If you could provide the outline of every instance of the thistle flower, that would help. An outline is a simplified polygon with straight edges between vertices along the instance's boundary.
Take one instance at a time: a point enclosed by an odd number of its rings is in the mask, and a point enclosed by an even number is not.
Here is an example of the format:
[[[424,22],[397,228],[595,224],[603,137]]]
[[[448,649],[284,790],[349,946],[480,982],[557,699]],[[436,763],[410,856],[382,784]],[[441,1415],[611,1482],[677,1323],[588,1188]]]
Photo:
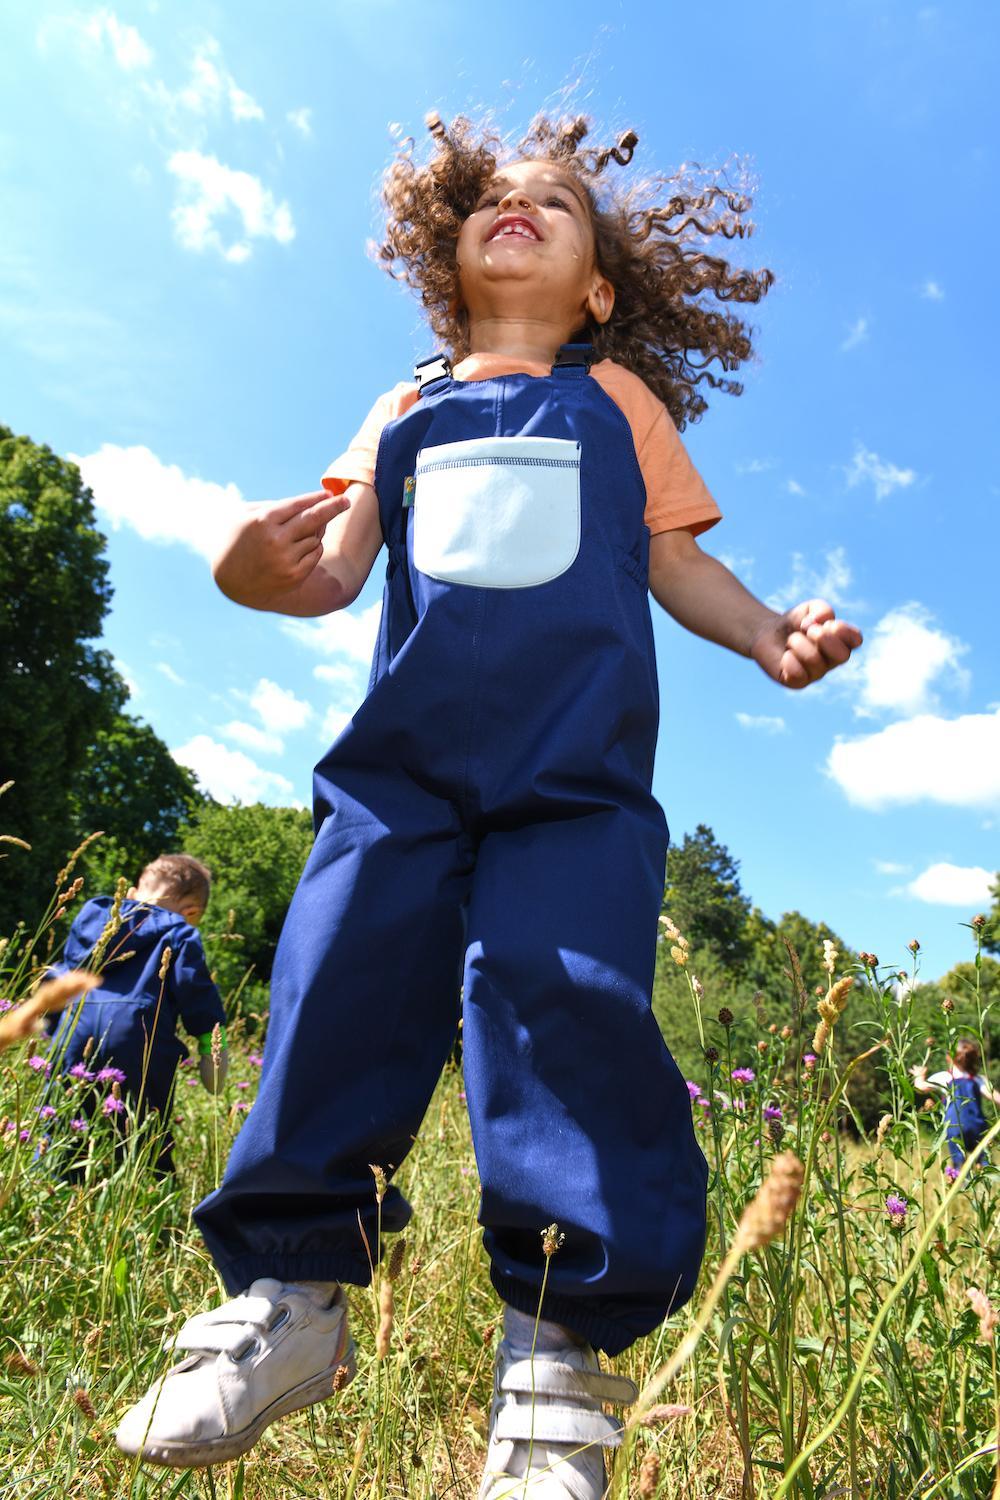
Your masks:
[[[781,1027],[780,1035],[783,1040],[787,1040],[791,1038],[793,1034],[791,1026],[787,1024]]]
[[[732,1070],[731,1075],[731,1081],[735,1084],[748,1085],[754,1082],[756,1077],[754,1070],[747,1067],[739,1067]]]
[[[908,1209],[908,1203],[905,1198],[897,1194],[889,1194],[885,1200],[885,1208],[892,1227],[899,1230],[905,1226]]]
[[[793,1152],[787,1151],[774,1158],[770,1172],[755,1197],[743,1212],[732,1243],[733,1254],[740,1255],[763,1246],[782,1233],[795,1208],[802,1187],[804,1176],[804,1166]]]
[[[734,1022],[734,1016],[732,1011],[727,1007],[722,1007],[718,1013],[718,1021],[726,1029],[730,1028]]]
[[[689,1096],[692,1100],[696,1100],[700,1098],[702,1092],[698,1084],[690,1080],[686,1080],[686,1086],[688,1090]]]
[[[756,1044],[756,1048],[759,1054],[763,1055],[768,1051],[769,1045],[769,1041],[766,1039],[759,1039]]]
[[[710,1065],[719,1061],[719,1054],[718,1049],[713,1046],[707,1046],[704,1050],[704,1055],[705,1059]]]
[[[921,945],[918,939],[914,938],[906,945],[913,955],[915,955],[921,950]]]
[[[51,1066],[46,1059],[38,1055],[31,1055],[26,1060],[27,1066],[37,1072],[44,1072],[48,1076],[51,1071]]]
[[[87,1082],[93,1082],[95,1076],[92,1072],[88,1070],[84,1062],[78,1062],[69,1069],[69,1075],[74,1078]]]
[[[47,1104],[39,1106],[37,1112],[40,1118],[45,1119],[52,1119],[56,1114],[56,1110],[52,1105]]]
[[[987,919],[984,914],[980,913],[972,917],[970,924],[975,931],[980,932],[986,925]]]
[[[764,1119],[768,1121],[781,1120],[783,1112],[779,1105],[768,1104],[763,1107],[762,1114]]]
[[[875,954],[861,951],[858,956],[863,966],[867,969],[873,971],[877,969],[878,965],[878,959]]]
[[[112,1093],[105,1097],[102,1106],[102,1113],[106,1116],[110,1116],[118,1114],[125,1110],[125,1105],[121,1098],[116,1096]]]
[[[87,1121],[82,1118],[78,1117],[70,1120],[69,1124],[71,1129],[78,1133],[86,1131],[87,1127]]]
[[[993,1341],[995,1328],[1000,1320],[1000,1315],[990,1302],[983,1291],[976,1288],[967,1288],[967,1296],[979,1320],[981,1341],[988,1343]]]
[[[263,1062],[263,1058],[262,1054],[256,1053],[249,1053],[247,1056],[247,1061],[249,1065],[256,1067],[261,1067]]]
[[[955,1002],[951,997],[945,996],[941,1002],[941,1010],[946,1014],[950,1014],[954,1012],[955,1008]]]
[[[953,1183],[959,1176],[959,1168],[949,1162],[944,1169],[944,1173],[945,1177],[948,1181]]]
[[[768,1136],[773,1146],[777,1147],[781,1144],[785,1132],[785,1128],[781,1120],[773,1119],[768,1122],[766,1127]]]
[[[126,1081],[126,1075],[124,1071],[114,1066],[107,1066],[102,1068],[96,1073],[96,1082],[106,1082],[120,1085]]]
[[[818,1060],[816,1054],[809,1052],[804,1054],[802,1060],[805,1067],[808,1072],[814,1072]]]

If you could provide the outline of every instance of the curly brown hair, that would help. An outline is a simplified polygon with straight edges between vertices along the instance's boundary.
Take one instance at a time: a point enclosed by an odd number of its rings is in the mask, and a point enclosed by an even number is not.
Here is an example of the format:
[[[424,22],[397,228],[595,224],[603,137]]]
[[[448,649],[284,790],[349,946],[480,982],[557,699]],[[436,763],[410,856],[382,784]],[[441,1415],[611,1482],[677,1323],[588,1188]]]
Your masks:
[[[610,149],[583,148],[591,122],[584,116],[558,122],[540,115],[513,150],[491,129],[458,115],[448,127],[433,113],[426,117],[434,145],[429,161],[417,162],[411,138],[385,173],[382,190],[386,219],[384,239],[374,252],[389,273],[418,293],[433,332],[456,361],[470,352],[467,320],[459,293],[456,248],[457,234],[502,163],[528,158],[555,161],[573,174],[589,204],[598,266],[616,290],[612,317],[603,326],[590,319],[583,330],[599,358],[613,359],[641,377],[666,406],[679,430],[700,418],[707,405],[701,385],[738,395],[743,386],[729,377],[752,353],[750,324],[718,303],[758,303],[774,282],[771,270],[741,268],[705,251],[705,243],[717,235],[727,240],[751,235],[750,196],[730,185],[726,173],[690,168],[621,186],[601,180],[609,164],[628,166],[639,138],[629,130]]]

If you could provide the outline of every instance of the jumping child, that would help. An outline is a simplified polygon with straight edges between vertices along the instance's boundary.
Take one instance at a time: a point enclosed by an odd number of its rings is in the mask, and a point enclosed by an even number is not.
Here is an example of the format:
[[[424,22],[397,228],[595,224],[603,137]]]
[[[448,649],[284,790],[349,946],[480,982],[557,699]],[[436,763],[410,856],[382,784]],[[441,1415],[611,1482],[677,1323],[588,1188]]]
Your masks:
[[[694,1137],[686,1085],[660,1037],[650,1003],[668,828],[650,789],[659,712],[648,592],[686,628],[755,660],[772,679],[797,690],[845,662],[862,637],[818,599],[778,615],[757,600],[695,540],[720,514],[676,434],[704,410],[703,386],[739,392],[728,377],[751,352],[750,334],[732,304],[758,302],[773,278],[710,255],[706,239],[745,233],[748,202],[722,185],[657,179],[658,199],[607,190],[606,168],[631,160],[633,133],[608,152],[583,149],[588,124],[538,121],[517,152],[459,118],[449,129],[433,117],[434,154],[424,166],[405,150],[386,175],[383,261],[417,292],[444,351],[378,401],[357,438],[323,476],[323,491],[252,508],[215,564],[216,582],[237,603],[291,615],[322,615],[353,604],[384,544],[388,570],[369,695],[314,772],[316,843],[289,911],[277,953],[260,1095],[236,1142],[222,1185],[197,1208],[197,1222],[234,1301],[188,1320],[176,1342],[184,1358],[120,1423],[124,1450],[170,1465],[211,1464],[244,1452],[275,1417],[329,1395],[335,1371],[354,1372],[343,1284],[367,1285],[378,1226],[372,1162],[391,1179],[380,1209],[383,1230],[401,1230],[411,1211],[390,1177],[406,1156],[454,1039],[458,980],[463,970],[465,1083],[482,1192],[480,1217],[494,1285],[506,1308],[481,1494],[595,1500],[605,1492],[602,1446],[618,1442],[622,1425],[602,1408],[635,1399],[632,1383],[601,1370],[595,1349],[616,1356],[691,1297],[704,1248],[706,1164]],[[550,1266],[532,1368],[530,1353],[545,1259],[541,1231],[554,1222],[565,1239]]]
[[[945,1100],[946,1141],[953,1166],[960,1169],[967,1154],[976,1148],[988,1128],[982,1104],[984,1097],[995,1105],[1000,1105],[1000,1091],[993,1089],[989,1081],[982,1073],[982,1059],[979,1045],[971,1039],[960,1039],[956,1045],[954,1057],[947,1055],[947,1069],[928,1076],[926,1065],[918,1065],[912,1069],[914,1088],[918,1093],[943,1095]]]

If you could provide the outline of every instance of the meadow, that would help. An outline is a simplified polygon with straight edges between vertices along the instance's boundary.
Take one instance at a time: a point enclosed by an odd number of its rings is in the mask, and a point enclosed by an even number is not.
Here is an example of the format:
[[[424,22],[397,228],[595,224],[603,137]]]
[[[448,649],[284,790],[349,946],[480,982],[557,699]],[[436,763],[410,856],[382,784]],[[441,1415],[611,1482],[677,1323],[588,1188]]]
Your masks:
[[[995,1338],[998,1262],[989,1143],[956,1174],[947,1170],[942,1109],[913,1095],[909,1069],[926,1057],[925,1029],[914,1020],[914,988],[867,953],[845,971],[832,944],[823,953],[826,990],[807,993],[794,949],[788,953],[789,1002],[779,1024],[757,998],[750,1032],[704,990],[684,935],[665,923],[660,959],[683,984],[698,1033],[700,1061],[687,1080],[696,1129],[710,1166],[708,1247],[694,1300],[615,1364],[643,1390],[610,1478],[611,1498],[886,1497],[1000,1497],[995,1471],[999,1396]],[[180,1070],[175,1123],[179,1169],[173,1180],[153,1175],[149,1126],[135,1127],[114,1077],[60,1079],[51,1072],[44,1036],[10,1037],[0,1065],[0,1497],[78,1499],[82,1497],[379,1500],[475,1497],[483,1452],[499,1312],[479,1242],[476,1174],[458,1061],[448,1067],[399,1182],[417,1210],[404,1243],[351,1298],[359,1376],[324,1403],[272,1426],[244,1460],[202,1472],[159,1469],[124,1458],[111,1437],[119,1415],[167,1365],[166,1345],[184,1317],[217,1299],[220,1286],[190,1218],[192,1206],[216,1183],[257,1088],[267,1015],[234,1003],[229,1080],[217,1100],[200,1089],[192,1064]],[[67,868],[37,929],[20,928],[0,950],[0,1027],[15,1033],[47,961],[64,935],[72,871]],[[986,1035],[988,1004],[979,986],[982,923],[969,923],[975,976],[959,1013],[943,1004],[939,1036]],[[862,1057],[878,1059],[889,1094],[876,1128],[865,1131],[851,1104],[849,1082]],[[848,1031],[843,1014],[850,992],[855,1020]],[[81,1098],[90,1089],[98,1107],[88,1115]]]

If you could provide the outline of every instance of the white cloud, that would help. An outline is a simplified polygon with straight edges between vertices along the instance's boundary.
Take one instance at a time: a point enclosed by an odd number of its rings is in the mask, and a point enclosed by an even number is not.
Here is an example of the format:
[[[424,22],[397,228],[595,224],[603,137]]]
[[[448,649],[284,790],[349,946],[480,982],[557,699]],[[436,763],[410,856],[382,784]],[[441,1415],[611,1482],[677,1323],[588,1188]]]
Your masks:
[[[222,59],[220,44],[215,38],[208,38],[196,48],[192,58],[190,80],[173,97],[177,103],[197,114],[219,114],[226,105],[233,121],[264,120],[264,112],[260,105],[244,90],[239,87]]]
[[[340,657],[368,666],[372,659],[381,616],[381,602],[376,602],[358,613],[347,610],[339,610],[318,619],[285,618],[282,622],[282,629],[287,635],[313,650],[328,656]]]
[[[124,681],[130,698],[137,699],[140,695],[141,690],[134,675],[133,669],[122,659],[116,657],[114,661],[115,668]]]
[[[286,116],[289,123],[305,137],[310,137],[312,133],[312,112],[310,108],[302,107],[297,109],[289,111]]]
[[[851,464],[846,471],[847,485],[852,488],[865,481],[872,481],[877,499],[885,499],[894,489],[910,487],[918,477],[915,470],[900,468],[894,464],[880,459],[878,455],[859,444],[856,449]]]
[[[856,693],[855,712],[862,716],[877,712],[890,712],[910,716],[936,707],[937,702],[932,686],[943,678],[946,686],[968,687],[968,672],[959,664],[968,647],[957,638],[949,635],[934,624],[932,615],[919,603],[910,602],[886,615],[867,633],[864,650],[854,657],[845,672],[844,685]]]
[[[235,720],[219,727],[219,732],[228,738],[236,741],[247,749],[258,753],[271,754],[281,754],[284,749],[284,742],[280,737],[247,722]]]
[[[270,191],[253,174],[226,166],[215,157],[196,150],[174,151],[166,165],[177,181],[177,199],[172,214],[176,238],[184,248],[200,252],[213,248],[228,261],[238,263],[247,259],[251,252],[250,240],[270,238],[281,244],[289,244],[296,234],[288,202],[278,202]],[[231,236],[226,244],[216,221],[230,219],[234,214],[239,221],[243,237]]]
[[[990,887],[997,881],[997,872],[980,867],[962,867],[946,862],[939,862],[928,867],[905,888],[906,893],[928,904],[960,906],[971,908],[988,908],[991,900]]]
[[[735,472],[740,475],[765,473],[774,467],[774,460],[768,459],[750,458],[752,459],[735,462]]]
[[[296,730],[304,726],[312,715],[312,708],[309,703],[297,697],[293,691],[281,687],[269,679],[261,678],[251,693],[249,701],[260,717],[266,729],[280,733]]]
[[[45,20],[39,28],[36,40],[44,52],[52,42],[65,41],[79,48],[103,48],[106,43],[116,63],[123,71],[129,72],[148,67],[153,59],[153,52],[134,26],[121,22],[113,11],[103,8],[88,15],[77,14],[63,17],[54,16]]]
[[[782,611],[813,598],[822,598],[834,605],[846,603],[846,591],[851,583],[852,574],[846,558],[846,548],[838,547],[828,551],[819,569],[809,567],[802,553],[794,553],[792,557],[792,578],[786,585],[769,595],[766,602],[773,609]]]
[[[724,551],[716,554],[718,561],[744,581],[748,581],[752,576],[755,560],[752,556]]]
[[[850,327],[840,347],[841,352],[849,352],[867,340],[869,327],[868,319],[861,315]]]
[[[155,664],[156,669],[173,684],[181,687],[185,686],[185,679],[179,675],[173,667],[167,662],[160,661]]]
[[[179,542],[209,560],[216,554],[227,532],[246,511],[239,490],[231,483],[225,486],[186,475],[178,466],[165,464],[145,446],[127,447],[104,443],[97,452],[83,456],[69,455],[78,465],[85,483],[93,490],[97,508],[116,530],[126,524],[146,540],[162,543]]]
[[[888,876],[899,876],[909,873],[911,868],[909,865],[893,861],[874,859],[873,862],[874,867],[878,873]]]
[[[788,493],[798,497],[804,497],[807,492],[794,478],[789,478],[786,482],[785,488]]]
[[[737,711],[735,717],[738,723],[745,729],[757,730],[772,735],[784,732],[787,726],[785,720],[781,716],[752,715]]]
[[[937,282],[932,279],[928,279],[923,283],[920,296],[926,300],[939,301],[944,300],[945,294],[943,288]]]
[[[293,789],[291,781],[278,773],[262,769],[246,754],[223,745],[204,734],[200,734],[171,752],[175,760],[195,771],[202,785],[215,800],[225,803],[264,801],[287,805]]]
[[[323,720],[321,735],[324,743],[331,744],[351,721],[353,711],[341,708],[332,704],[327,710]]]
[[[989,812],[1000,811],[1000,709],[988,713],[970,714],[950,719],[926,713],[893,724],[875,733],[852,739],[839,739],[831,750],[825,768],[852,804],[874,811],[926,801],[950,807]]]

